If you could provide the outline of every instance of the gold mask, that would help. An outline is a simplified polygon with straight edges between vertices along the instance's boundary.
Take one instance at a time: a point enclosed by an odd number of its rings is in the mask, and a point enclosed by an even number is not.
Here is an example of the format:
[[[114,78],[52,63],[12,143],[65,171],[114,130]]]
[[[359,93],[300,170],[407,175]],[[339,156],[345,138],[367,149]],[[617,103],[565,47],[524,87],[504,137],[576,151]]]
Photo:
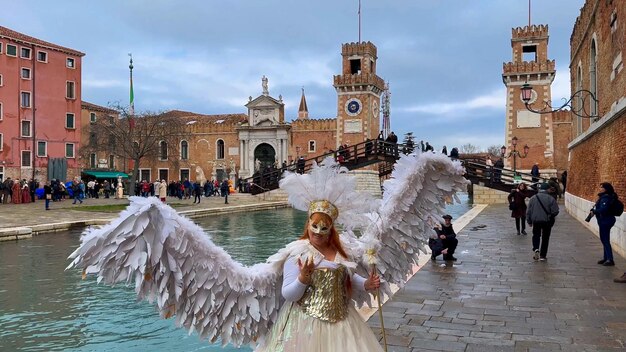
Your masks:
[[[325,223],[325,221],[321,220],[320,222],[314,223],[310,221],[309,224],[309,230],[315,234],[323,236],[329,235],[331,231],[331,225]]]

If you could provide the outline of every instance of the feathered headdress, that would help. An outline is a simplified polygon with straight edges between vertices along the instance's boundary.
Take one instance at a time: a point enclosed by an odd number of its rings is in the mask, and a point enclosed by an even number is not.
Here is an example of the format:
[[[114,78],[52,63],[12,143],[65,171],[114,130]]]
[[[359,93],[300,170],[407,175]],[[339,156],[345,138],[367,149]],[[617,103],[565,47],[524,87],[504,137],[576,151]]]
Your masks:
[[[309,212],[309,217],[312,213],[319,212],[324,213],[330,216],[334,222],[341,225],[347,229],[366,226],[371,222],[367,215],[380,207],[380,201],[365,193],[356,191],[356,178],[348,173],[347,168],[341,166],[331,157],[327,157],[318,165],[315,161],[309,174],[301,174],[286,172],[280,183],[280,188],[285,190],[288,194],[288,202],[296,209]]]

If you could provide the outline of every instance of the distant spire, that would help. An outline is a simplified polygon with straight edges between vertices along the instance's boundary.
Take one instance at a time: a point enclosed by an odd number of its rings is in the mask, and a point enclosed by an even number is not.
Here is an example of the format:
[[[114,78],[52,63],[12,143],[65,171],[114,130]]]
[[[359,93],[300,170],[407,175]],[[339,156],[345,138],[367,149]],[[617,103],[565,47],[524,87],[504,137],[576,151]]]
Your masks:
[[[298,119],[308,119],[308,107],[306,101],[305,95],[304,88],[302,88],[302,94],[298,112]]]

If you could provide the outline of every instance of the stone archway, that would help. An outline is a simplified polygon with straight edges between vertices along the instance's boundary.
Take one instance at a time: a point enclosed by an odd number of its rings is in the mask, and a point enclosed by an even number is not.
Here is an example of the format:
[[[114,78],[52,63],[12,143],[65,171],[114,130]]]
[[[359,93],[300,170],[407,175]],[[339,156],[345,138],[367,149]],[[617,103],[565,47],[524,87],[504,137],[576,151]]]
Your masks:
[[[255,148],[254,153],[254,170],[258,172],[257,167],[262,170],[269,166],[273,166],[276,160],[276,152],[274,148],[269,144],[265,143],[261,143]]]

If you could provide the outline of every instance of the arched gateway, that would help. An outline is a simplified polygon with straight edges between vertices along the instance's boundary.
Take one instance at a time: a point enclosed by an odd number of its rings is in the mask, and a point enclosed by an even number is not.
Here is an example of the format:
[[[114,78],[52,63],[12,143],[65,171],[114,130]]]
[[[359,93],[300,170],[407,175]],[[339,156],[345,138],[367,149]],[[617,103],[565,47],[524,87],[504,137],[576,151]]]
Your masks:
[[[261,143],[256,147],[254,151],[255,171],[259,171],[256,168],[259,167],[261,171],[266,167],[274,165],[276,161],[276,152],[274,148],[269,144],[265,143]]]

